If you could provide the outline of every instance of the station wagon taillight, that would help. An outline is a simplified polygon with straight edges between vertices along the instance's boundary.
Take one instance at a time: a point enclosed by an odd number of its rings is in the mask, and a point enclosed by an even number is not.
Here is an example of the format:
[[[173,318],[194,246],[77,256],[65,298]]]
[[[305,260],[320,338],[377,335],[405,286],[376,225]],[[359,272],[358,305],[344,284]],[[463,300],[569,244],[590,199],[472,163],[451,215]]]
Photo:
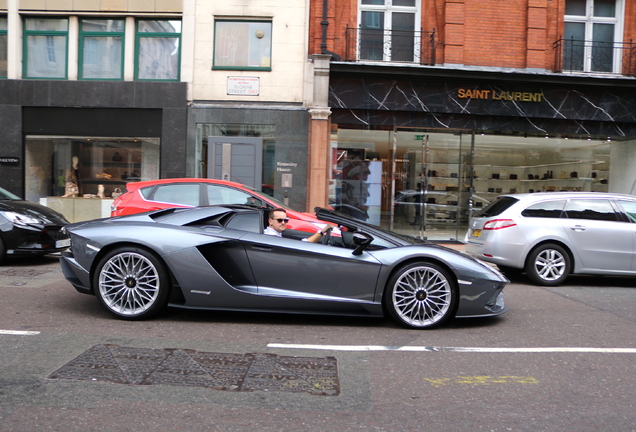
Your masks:
[[[517,225],[513,220],[507,219],[495,219],[497,220],[492,220],[485,223],[482,229],[485,230],[495,230],[502,229],[515,226]]]

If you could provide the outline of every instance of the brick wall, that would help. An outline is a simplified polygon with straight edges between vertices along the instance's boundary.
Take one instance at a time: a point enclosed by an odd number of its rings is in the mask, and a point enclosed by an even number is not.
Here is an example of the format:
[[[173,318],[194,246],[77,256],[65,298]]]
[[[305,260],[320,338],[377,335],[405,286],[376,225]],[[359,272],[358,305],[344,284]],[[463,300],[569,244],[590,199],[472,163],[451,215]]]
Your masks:
[[[563,33],[563,20],[565,0],[422,0],[421,25],[423,31],[436,31],[436,64],[509,68],[553,70],[554,64],[553,44]],[[345,27],[358,27],[357,18],[358,0],[326,0],[328,4],[328,16],[327,50],[345,56]],[[323,0],[312,0],[311,7],[309,54],[320,53],[322,30]],[[624,41],[636,40],[636,0],[626,0]]]

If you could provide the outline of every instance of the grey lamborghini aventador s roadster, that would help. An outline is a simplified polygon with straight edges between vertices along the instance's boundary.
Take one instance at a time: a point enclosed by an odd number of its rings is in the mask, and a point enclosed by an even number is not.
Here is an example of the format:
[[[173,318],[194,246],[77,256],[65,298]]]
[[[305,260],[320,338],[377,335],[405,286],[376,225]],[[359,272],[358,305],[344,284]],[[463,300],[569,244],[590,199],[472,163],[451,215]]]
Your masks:
[[[267,222],[267,210],[247,206],[224,205],[179,209],[168,209],[139,214],[72,224],[66,227],[71,239],[71,248],[63,254],[61,264],[65,277],[79,292],[93,294],[110,313],[121,319],[145,319],[168,307],[199,309],[373,316],[389,315],[403,326],[422,329],[435,327],[453,317],[479,317],[500,315],[506,311],[502,291],[509,280],[490,266],[456,251],[388,231],[327,209],[317,209],[317,217],[338,227],[333,233],[323,236],[321,244],[299,241],[312,233],[287,230],[282,238],[262,234]]]

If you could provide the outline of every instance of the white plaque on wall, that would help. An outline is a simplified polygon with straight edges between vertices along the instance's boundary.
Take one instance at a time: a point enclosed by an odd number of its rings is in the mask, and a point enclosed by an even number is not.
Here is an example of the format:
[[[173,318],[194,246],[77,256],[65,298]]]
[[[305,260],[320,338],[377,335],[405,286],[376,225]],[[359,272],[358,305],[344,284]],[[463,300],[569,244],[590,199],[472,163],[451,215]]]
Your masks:
[[[260,86],[260,77],[233,77],[229,76],[227,79],[227,95],[234,95],[255,96],[259,96]]]

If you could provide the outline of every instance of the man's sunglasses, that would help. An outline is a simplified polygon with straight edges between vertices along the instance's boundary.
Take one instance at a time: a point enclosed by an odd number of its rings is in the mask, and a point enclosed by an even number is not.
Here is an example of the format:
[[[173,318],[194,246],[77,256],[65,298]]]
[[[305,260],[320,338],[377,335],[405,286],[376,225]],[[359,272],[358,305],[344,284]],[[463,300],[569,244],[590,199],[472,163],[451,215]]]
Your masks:
[[[282,222],[286,223],[289,222],[290,219],[288,218],[282,219],[284,218],[275,218],[277,219],[273,219],[275,220],[279,223],[284,223]]]

